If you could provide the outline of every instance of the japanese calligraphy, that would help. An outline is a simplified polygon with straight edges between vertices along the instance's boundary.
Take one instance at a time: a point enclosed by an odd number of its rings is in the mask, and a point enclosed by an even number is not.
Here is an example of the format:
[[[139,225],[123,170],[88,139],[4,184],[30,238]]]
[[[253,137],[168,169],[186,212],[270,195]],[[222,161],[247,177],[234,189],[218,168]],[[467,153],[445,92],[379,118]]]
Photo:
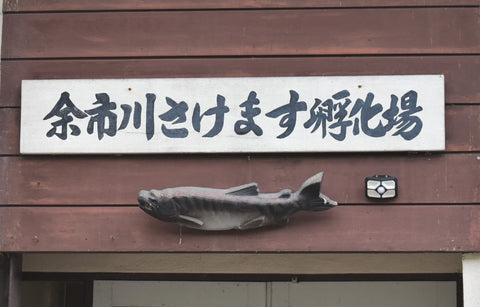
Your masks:
[[[177,124],[186,122],[186,113],[188,109],[188,106],[186,102],[182,101],[178,103],[172,99],[166,96],[166,103],[170,106],[170,110],[158,116],[160,119],[167,122],[172,122],[172,126]],[[188,128],[169,128],[164,124],[162,124],[161,128],[164,135],[170,138],[185,138],[188,134]]]
[[[290,99],[289,103],[267,113],[266,116],[274,118],[278,117],[283,114],[283,116],[280,121],[280,127],[287,129],[276,138],[284,138],[290,135],[293,131],[295,127],[297,118],[297,112],[301,111],[305,111],[308,107],[304,101],[298,101],[299,97],[298,93],[290,89]]]
[[[262,128],[255,123],[254,117],[259,115],[262,110],[254,105],[259,105],[260,101],[256,98],[257,94],[255,91],[251,91],[248,96],[248,99],[239,105],[246,110],[241,111],[241,115],[245,120],[238,120],[235,124],[235,133],[238,135],[243,135],[249,133],[251,130],[257,136],[262,136],[263,132]]]
[[[42,120],[47,120],[55,116],[60,119],[50,124],[54,127],[47,132],[47,137],[51,137],[55,135],[59,138],[63,140],[67,140],[68,126],[71,130],[71,135],[76,136],[80,135],[81,131],[77,125],[72,124],[68,124],[73,121],[73,116],[79,119],[87,117],[87,115],[76,107],[70,99],[70,96],[68,92],[63,92],[57,102],[53,108]],[[61,127],[61,131],[57,132],[57,127]]]
[[[193,127],[195,131],[200,132],[201,128],[201,121],[204,116],[208,116],[215,115],[215,122],[213,128],[206,134],[202,137],[213,137],[219,134],[223,128],[224,123],[224,119],[225,113],[229,112],[230,109],[225,105],[225,97],[221,96],[222,95],[217,95],[217,106],[209,109],[200,116],[200,104],[196,102],[195,106],[192,121]]]
[[[279,139],[289,138],[296,129],[306,129],[323,140],[328,136],[337,141],[344,141],[349,134],[355,136],[362,133],[370,137],[379,138],[390,132],[392,136],[398,136],[408,141],[414,139],[421,132],[423,125],[421,117],[422,107],[418,105],[418,93],[412,89],[400,97],[392,94],[388,103],[375,101],[375,93],[369,92],[363,97],[352,98],[349,91],[345,89],[334,93],[328,97],[316,98],[310,102],[304,101],[296,90],[289,90],[289,98],[286,103],[264,113],[265,117],[278,122],[278,126],[284,130],[275,137]],[[88,134],[96,133],[98,140],[102,140],[105,136],[114,137],[118,131],[126,129],[132,121],[134,129],[144,126],[147,140],[151,140],[155,133],[156,120],[160,125],[162,134],[168,138],[186,138],[191,132],[200,133],[205,138],[211,138],[221,134],[225,124],[225,117],[232,113],[225,96],[217,94],[215,106],[202,111],[202,106],[197,102],[178,101],[168,96],[164,96],[164,106],[169,108],[157,116],[154,115],[156,105],[157,95],[152,93],[146,93],[144,105],[136,100],[133,105],[121,104],[119,109],[107,93],[95,93],[96,100],[91,104],[95,107],[81,111],[71,99],[69,92],[63,92],[51,111],[47,113],[43,120],[57,119],[49,124],[53,127],[45,133],[46,137],[56,137],[65,141],[68,137],[67,131],[69,127],[72,136],[79,136],[82,129],[73,120],[88,120],[86,130]],[[252,89],[244,101],[236,104],[241,111],[236,118],[242,117],[234,122],[232,129],[239,137],[251,133],[258,137],[263,136],[264,129],[254,121],[262,114],[261,98]],[[206,133],[202,132],[202,123],[206,117],[212,117],[213,124]],[[297,124],[299,114],[304,114],[307,119]],[[117,117],[121,118],[121,122],[117,125]],[[189,114],[192,105],[193,113]]]
[[[117,129],[116,125],[117,119],[117,115],[111,111],[116,109],[116,102],[110,102],[110,97],[105,93],[100,93],[96,95],[97,100],[92,104],[100,104],[100,106],[89,110],[84,111],[91,116],[88,123],[87,130],[89,134],[93,134],[95,125],[97,126],[98,138],[100,141],[103,137],[104,133],[110,136],[115,136]],[[108,126],[106,127],[106,122],[108,122]]]

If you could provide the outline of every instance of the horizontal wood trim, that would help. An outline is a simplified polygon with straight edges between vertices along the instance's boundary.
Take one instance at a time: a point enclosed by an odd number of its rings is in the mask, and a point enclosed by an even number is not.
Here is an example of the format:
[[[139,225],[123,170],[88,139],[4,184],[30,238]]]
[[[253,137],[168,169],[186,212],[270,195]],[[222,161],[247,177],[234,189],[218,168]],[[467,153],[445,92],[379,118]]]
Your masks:
[[[263,254],[195,253],[158,253],[154,254],[146,253],[137,254],[127,253],[90,253],[86,254],[42,253],[25,253],[23,257],[23,272],[52,273],[122,273],[187,274],[332,274],[429,274],[462,273],[462,255],[458,253],[419,253],[415,254],[403,253],[350,254],[286,253]]]
[[[2,61],[0,106],[20,106],[21,80],[32,79],[80,79],[103,78],[151,78],[174,77],[244,77],[267,76],[323,76],[377,75],[430,74],[445,74],[445,98],[447,103],[480,103],[480,88],[476,85],[480,84],[480,56],[410,56],[362,57],[290,57],[256,58],[201,58],[100,60],[40,60]]]
[[[20,1],[14,0],[4,0],[4,12],[59,11],[67,11],[86,10],[90,11],[105,10],[151,10],[174,9],[239,9],[262,8],[326,8],[349,7],[385,7],[408,6],[478,6],[477,0],[426,0],[422,1],[412,0],[397,0],[393,1],[375,0],[350,0],[346,2],[339,0],[286,0],[282,1],[268,0],[212,0],[206,1],[184,0],[164,0],[160,1],[152,0],[138,1],[118,0],[114,1],[104,0],[94,0],[80,1],[70,0],[58,1],[24,0]]]
[[[183,186],[200,186],[218,188],[227,188],[251,182],[257,182],[261,192],[276,192],[288,188],[295,190],[308,178],[317,172],[324,171],[325,176],[321,191],[341,204],[371,204],[378,205],[387,203],[371,201],[365,197],[364,178],[377,174],[388,174],[398,178],[399,186],[399,196],[386,204],[461,204],[478,203],[480,196],[479,176],[480,172],[480,161],[477,153],[472,154],[388,154],[355,155],[351,154],[298,155],[246,155],[144,156],[118,157],[108,156],[58,156],[0,157],[0,204],[7,205],[136,205],[138,192],[143,189],[147,190]]]
[[[480,133],[474,133],[480,125],[480,105],[448,105],[446,108],[446,151],[450,152],[467,151],[480,151]],[[20,109],[16,108],[0,108],[0,141],[0,155],[19,155]]]
[[[286,10],[188,11],[112,12],[89,13],[5,14],[4,19],[2,57],[7,59],[36,58],[141,57],[182,56],[325,55],[379,54],[459,54],[480,53],[480,17],[476,8],[424,8],[420,9],[404,8],[394,9]]]
[[[407,206],[341,206],[332,210],[315,213],[298,213],[292,217],[288,226],[247,231],[207,232],[184,229],[181,234],[177,225],[159,221],[149,216],[136,207],[0,207],[0,249],[5,252],[184,252],[472,252],[480,250],[480,206],[449,205],[439,206],[405,205]]]

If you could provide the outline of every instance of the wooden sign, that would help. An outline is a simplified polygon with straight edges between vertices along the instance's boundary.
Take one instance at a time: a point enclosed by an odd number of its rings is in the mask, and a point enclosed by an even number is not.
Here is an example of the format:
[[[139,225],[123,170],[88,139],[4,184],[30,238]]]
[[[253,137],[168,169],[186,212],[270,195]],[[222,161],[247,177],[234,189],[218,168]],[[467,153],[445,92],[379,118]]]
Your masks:
[[[22,80],[21,154],[168,153],[312,152],[381,151],[436,151],[445,149],[444,100],[444,83],[442,75],[412,75],[406,76],[299,77],[201,78],[67,80]]]

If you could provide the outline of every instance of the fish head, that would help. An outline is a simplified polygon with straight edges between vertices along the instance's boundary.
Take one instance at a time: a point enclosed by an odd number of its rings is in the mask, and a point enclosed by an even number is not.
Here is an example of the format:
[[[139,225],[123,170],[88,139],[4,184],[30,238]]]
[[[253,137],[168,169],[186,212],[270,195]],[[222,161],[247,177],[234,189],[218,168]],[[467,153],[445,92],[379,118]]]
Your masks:
[[[139,207],[148,214],[156,218],[167,221],[171,221],[178,216],[178,209],[175,203],[169,195],[167,191],[161,190],[150,190],[152,191],[141,190],[138,195]]]
[[[313,211],[322,211],[330,209],[335,207],[339,204],[337,202],[331,199],[327,196],[321,193],[320,193],[319,197],[316,201],[312,201],[308,206],[308,210]]]

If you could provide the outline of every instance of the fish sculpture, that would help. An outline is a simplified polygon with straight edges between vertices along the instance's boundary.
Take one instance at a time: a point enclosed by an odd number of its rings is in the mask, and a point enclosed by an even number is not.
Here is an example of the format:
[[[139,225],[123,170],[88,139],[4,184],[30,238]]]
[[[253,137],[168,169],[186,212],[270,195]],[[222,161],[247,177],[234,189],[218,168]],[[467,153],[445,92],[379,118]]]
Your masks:
[[[336,207],[337,203],[320,192],[323,178],[323,172],[315,175],[304,182],[298,191],[294,192],[288,189],[275,193],[259,193],[258,187],[256,183],[247,184],[227,189],[218,189],[198,187],[179,187],[160,190],[140,191],[138,197],[139,207],[148,214],[163,221],[176,223],[189,228],[214,231],[235,229],[242,230],[256,228],[269,225],[285,225],[291,215],[300,210],[321,211]]]

